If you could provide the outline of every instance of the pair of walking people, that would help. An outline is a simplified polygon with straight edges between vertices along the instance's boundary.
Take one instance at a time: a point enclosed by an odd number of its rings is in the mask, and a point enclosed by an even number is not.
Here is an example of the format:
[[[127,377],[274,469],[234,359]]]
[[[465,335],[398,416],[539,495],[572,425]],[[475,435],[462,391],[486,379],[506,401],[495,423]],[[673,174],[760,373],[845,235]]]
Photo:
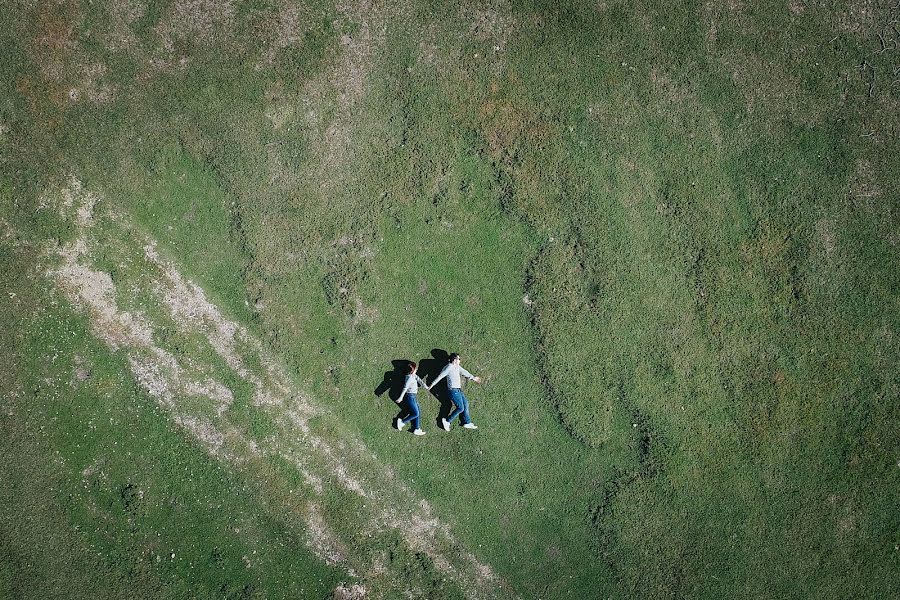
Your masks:
[[[467,429],[477,429],[477,425],[472,422],[469,414],[468,401],[462,392],[461,385],[463,377],[481,384],[482,379],[471,374],[460,365],[461,360],[458,353],[451,353],[449,357],[449,362],[430,385],[417,375],[417,366],[415,362],[409,362],[409,373],[406,377],[403,390],[397,402],[402,405],[405,401],[407,413],[395,419],[395,427],[400,431],[411,421],[414,435],[425,435],[425,431],[420,428],[420,413],[417,401],[417,393],[420,385],[429,391],[441,380],[446,379],[450,398],[454,408],[446,418],[441,418],[441,426],[445,431],[449,431],[452,422],[459,416],[463,427]]]

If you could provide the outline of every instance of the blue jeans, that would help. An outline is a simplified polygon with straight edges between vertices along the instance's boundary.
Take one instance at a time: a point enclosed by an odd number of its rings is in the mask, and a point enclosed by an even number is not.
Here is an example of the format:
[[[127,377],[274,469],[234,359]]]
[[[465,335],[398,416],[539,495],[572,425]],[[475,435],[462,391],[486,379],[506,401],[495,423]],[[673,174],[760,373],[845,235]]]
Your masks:
[[[407,393],[405,397],[409,414],[406,418],[402,419],[403,425],[413,420],[413,430],[417,430],[420,429],[419,413],[419,408],[417,402],[417,398],[415,394]]]
[[[446,420],[452,423],[455,418],[461,415],[460,419],[462,424],[466,424],[471,422],[468,407],[468,402],[460,388],[450,388],[449,391],[450,398],[455,406],[454,410],[449,415]]]

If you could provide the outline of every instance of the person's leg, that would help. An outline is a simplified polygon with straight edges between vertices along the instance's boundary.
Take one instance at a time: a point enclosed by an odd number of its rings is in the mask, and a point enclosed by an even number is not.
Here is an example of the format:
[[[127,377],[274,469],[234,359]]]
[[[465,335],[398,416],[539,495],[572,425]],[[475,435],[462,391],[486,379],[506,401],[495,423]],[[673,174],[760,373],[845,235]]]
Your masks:
[[[411,394],[407,395],[409,415],[403,421],[403,425],[413,420],[413,429],[419,429],[419,409],[416,396]]]
[[[412,427],[413,431],[420,430],[420,413],[418,405],[414,399],[413,404],[413,408]]]
[[[454,410],[448,415],[447,420],[448,422],[452,423],[454,419],[462,413],[464,409],[463,405],[464,403],[464,398],[460,390],[454,389],[450,389],[450,399],[454,405]]]
[[[460,391],[459,396],[461,400],[462,410],[460,420],[463,425],[467,424],[471,422],[469,411],[468,401]]]

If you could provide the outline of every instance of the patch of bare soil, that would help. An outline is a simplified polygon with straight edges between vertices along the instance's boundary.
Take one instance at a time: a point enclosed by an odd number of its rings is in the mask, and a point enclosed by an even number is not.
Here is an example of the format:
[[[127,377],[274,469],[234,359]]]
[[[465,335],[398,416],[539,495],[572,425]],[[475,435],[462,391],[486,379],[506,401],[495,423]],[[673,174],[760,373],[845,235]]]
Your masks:
[[[340,52],[329,72],[321,78],[309,82],[301,100],[301,114],[305,114],[316,145],[322,147],[324,182],[334,183],[341,168],[349,163],[354,151],[355,114],[367,98],[370,80],[389,27],[409,27],[409,34],[420,40],[420,67],[434,71],[437,76],[445,65],[458,58],[478,64],[487,63],[495,78],[499,76],[506,63],[505,55],[509,42],[518,24],[505,2],[477,8],[463,3],[456,18],[466,28],[459,38],[448,42],[440,37],[438,28],[432,23],[412,22],[407,3],[384,4],[367,0],[339,0],[335,6],[340,17],[335,25],[338,30],[347,31],[339,39]],[[475,40],[487,48],[470,56],[460,57],[461,49]],[[327,123],[323,123],[321,116],[333,93],[336,97],[334,114]]]
[[[333,591],[332,596],[333,600],[363,600],[368,597],[366,588],[364,586],[357,584],[351,585],[341,584]]]
[[[99,104],[109,102],[114,96],[117,87],[107,80],[108,69],[106,65],[91,58],[78,42],[77,31],[81,17],[76,2],[63,1],[40,3],[31,14],[35,27],[27,46],[30,57],[38,67],[49,98],[59,109],[83,101]]]
[[[77,4],[73,2],[61,2],[59,3],[42,3],[33,16],[36,26],[36,30],[29,44],[30,53],[35,63],[39,66],[41,74],[47,81],[61,83],[66,77],[72,56],[78,48],[75,32],[78,18]]]
[[[477,56],[473,58],[489,61],[492,74],[496,77],[500,75],[505,65],[505,55],[509,41],[515,30],[517,23],[509,10],[508,6],[499,5],[483,8],[470,8],[468,4],[464,4],[460,6],[463,13],[462,18],[471,22],[469,35],[478,41],[486,42],[488,46],[487,55],[483,57]]]
[[[146,13],[146,4],[138,0],[119,0],[111,3],[109,31],[106,41],[107,48],[114,52],[130,50],[138,46],[139,42],[132,28],[135,23]]]
[[[330,77],[330,83],[338,92],[338,107],[342,110],[347,110],[363,97],[367,78],[371,73],[373,65],[371,60],[378,46],[383,43],[386,26],[383,20],[384,15],[375,13],[370,0],[339,0],[336,4],[336,8],[346,21],[345,25],[354,24],[358,26],[357,32],[341,34],[340,41],[342,55]]]
[[[203,45],[221,41],[231,33],[235,15],[235,4],[230,0],[177,0],[155,29],[160,38],[163,48],[170,54],[175,53],[175,42],[180,40]]]
[[[816,223],[815,227],[817,235],[827,256],[834,253],[836,246],[836,241],[833,222],[826,218],[821,218]]]
[[[701,6],[701,19],[706,29],[706,38],[708,49],[713,50],[718,41],[719,31],[724,27],[736,27],[746,30],[748,22],[744,12],[744,5],[738,0],[730,0],[724,3],[708,1]]]
[[[900,238],[900,229],[897,225],[896,203],[885,200],[885,193],[878,177],[878,168],[869,160],[865,158],[860,158],[856,161],[854,170],[850,175],[848,185],[848,197],[849,205],[872,221],[880,236],[892,246],[896,247]]]
[[[278,53],[285,49],[301,45],[305,36],[317,23],[321,22],[323,15],[317,13],[309,7],[290,0],[278,0],[275,16],[266,20],[265,31],[261,31],[259,35],[269,35],[255,68],[260,69],[272,66]]]
[[[852,0],[842,4],[843,10],[838,14],[837,23],[839,30],[856,35],[865,35],[872,31],[876,27],[878,3],[874,0]]]
[[[820,122],[824,113],[824,108],[820,103],[804,90],[798,78],[789,74],[780,66],[763,60],[751,54],[741,53],[733,51],[721,58],[724,68],[731,72],[732,81],[745,98],[747,114],[752,115],[758,114],[767,121],[783,117],[796,124],[814,126]]]
[[[333,172],[346,163],[352,152],[352,136],[354,108],[365,98],[369,79],[373,71],[375,54],[383,43],[387,25],[385,8],[374,4],[369,0],[339,0],[335,6],[340,17],[336,25],[337,29],[349,31],[339,36],[340,52],[330,71],[324,78],[311,81],[307,87],[306,96],[307,112],[315,114],[326,106],[327,99],[333,91],[336,95],[336,111],[318,141],[324,148],[323,171]],[[322,181],[332,181],[334,177],[324,177]]]
[[[650,80],[653,87],[656,92],[664,96],[667,101],[671,103],[677,104],[683,101],[687,96],[687,92],[679,87],[675,83],[667,73],[656,67],[652,67],[650,74]]]
[[[663,116],[673,116],[678,109],[693,109],[691,105],[687,104],[690,100],[695,100],[695,96],[687,86],[674,80],[667,72],[654,66],[650,73],[650,80],[658,108]]]
[[[856,162],[855,168],[850,181],[850,194],[853,199],[854,204],[859,207],[871,209],[876,199],[882,195],[882,191],[876,179],[875,173],[869,160],[861,159]]]
[[[345,552],[340,543],[327,524],[319,508],[314,504],[310,504],[305,515],[305,519],[308,535],[308,545],[319,558],[328,565],[338,564],[344,561]]]

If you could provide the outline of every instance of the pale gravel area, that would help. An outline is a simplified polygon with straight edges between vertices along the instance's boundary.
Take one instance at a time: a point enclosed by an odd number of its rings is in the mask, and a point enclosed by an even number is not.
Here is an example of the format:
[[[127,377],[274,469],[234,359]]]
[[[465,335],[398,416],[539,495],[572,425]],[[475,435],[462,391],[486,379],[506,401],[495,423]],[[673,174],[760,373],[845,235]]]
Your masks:
[[[212,44],[231,34],[236,10],[234,2],[227,0],[178,0],[168,10],[167,14],[155,29],[166,52],[172,55],[175,51],[175,42],[180,39],[189,39],[194,43]]]
[[[331,530],[317,505],[310,504],[304,516],[308,535],[307,544],[319,558],[329,565],[334,565],[344,562],[346,553],[340,542]]]
[[[58,264],[48,272],[72,303],[90,316],[92,333],[111,348],[125,352],[136,380],[171,416],[174,423],[203,446],[211,456],[242,469],[252,460],[276,454],[295,466],[307,484],[313,498],[297,508],[303,519],[310,549],[328,564],[340,563],[351,576],[383,578],[381,564],[360,564],[360,559],[347,554],[344,543],[316,500],[328,492],[328,485],[337,485],[362,499],[365,508],[357,528],[375,534],[393,527],[412,550],[424,553],[471,598],[513,597],[511,589],[488,565],[460,547],[447,525],[441,522],[428,502],[406,486],[389,466],[383,465],[361,440],[342,433],[319,435],[311,424],[312,418],[334,420],[330,414],[299,389],[280,363],[246,328],[224,315],[199,286],[182,275],[175,264],[163,257],[155,242],[130,224],[124,216],[108,215],[115,227],[99,227],[93,210],[101,201],[98,195],[86,192],[74,176],[64,190],[45,198],[44,205],[56,208],[74,223],[79,235],[74,241],[53,250]],[[159,325],[144,310],[123,308],[135,294],[147,294],[163,308],[181,337],[204,340],[235,374],[253,387],[253,403],[274,422],[278,433],[260,442],[248,438],[240,424],[232,421],[228,410],[234,400],[233,391],[216,379],[214,366],[177,358],[157,342]],[[127,274],[119,274],[116,281],[93,265],[91,251],[101,245],[122,247],[137,265],[140,276],[130,281]]]
[[[332,596],[334,600],[362,600],[367,598],[367,591],[365,587],[358,584],[348,585],[342,583],[334,589]]]

